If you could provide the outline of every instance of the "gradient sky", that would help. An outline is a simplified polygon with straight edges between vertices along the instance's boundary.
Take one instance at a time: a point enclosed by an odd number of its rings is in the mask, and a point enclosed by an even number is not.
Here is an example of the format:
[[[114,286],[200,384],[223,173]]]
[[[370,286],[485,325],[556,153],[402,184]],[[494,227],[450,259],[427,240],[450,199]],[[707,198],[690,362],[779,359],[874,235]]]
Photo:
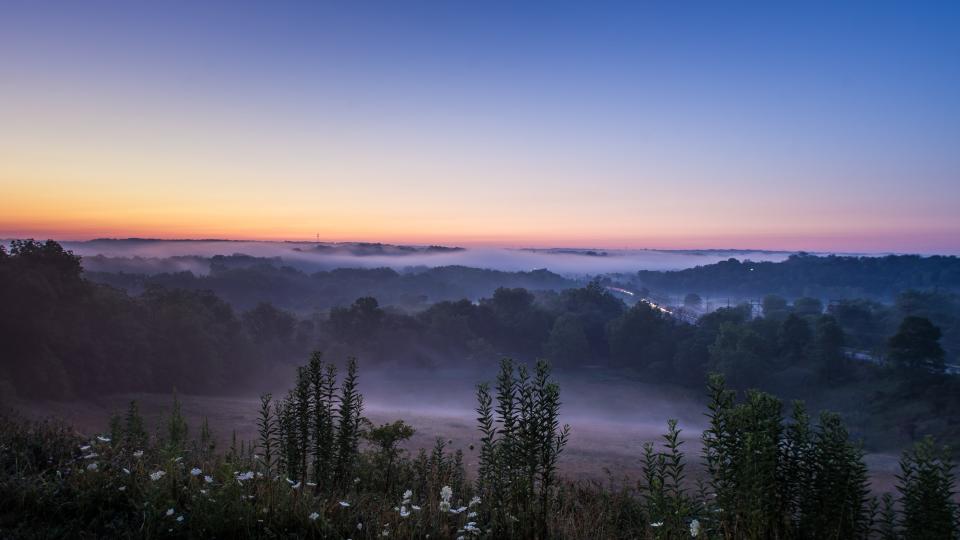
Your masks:
[[[76,239],[111,236],[309,239],[471,244],[686,248],[708,247],[960,253],[960,2],[766,2],[654,3],[462,2],[55,2],[6,0],[0,7],[0,235]]]

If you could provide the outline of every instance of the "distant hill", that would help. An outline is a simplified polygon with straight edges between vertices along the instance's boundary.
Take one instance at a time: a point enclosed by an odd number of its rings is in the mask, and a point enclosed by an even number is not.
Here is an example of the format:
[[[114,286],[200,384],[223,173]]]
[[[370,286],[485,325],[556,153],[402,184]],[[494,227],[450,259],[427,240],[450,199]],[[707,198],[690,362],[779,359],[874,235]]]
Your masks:
[[[862,298],[890,300],[900,292],[911,289],[927,290],[931,289],[960,290],[960,258],[952,256],[891,255],[880,257],[856,256],[818,256],[802,253],[793,255],[783,262],[756,262],[732,258],[718,263],[676,271],[638,271],[635,284],[661,293],[678,294],[693,292],[700,294],[727,294],[735,296],[758,296],[768,294],[778,294],[790,298],[809,296],[825,299]]]

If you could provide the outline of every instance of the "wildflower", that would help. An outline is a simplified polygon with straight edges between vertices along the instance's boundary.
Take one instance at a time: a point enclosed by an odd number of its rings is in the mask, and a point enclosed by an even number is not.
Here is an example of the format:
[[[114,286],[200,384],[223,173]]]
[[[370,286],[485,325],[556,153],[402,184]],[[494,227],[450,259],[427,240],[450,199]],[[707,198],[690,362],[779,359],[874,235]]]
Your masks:
[[[191,469],[190,474],[195,477],[200,475],[201,473],[202,475],[202,470],[199,468],[195,467]]]
[[[202,495],[207,495],[207,490],[201,489],[199,490]]]
[[[410,502],[412,498],[413,493],[412,490],[407,489],[403,494],[403,501],[405,504]]]
[[[698,519],[693,519],[690,524],[690,535],[695,538],[699,535],[700,529],[700,523]]]
[[[475,496],[470,500],[469,505],[469,507],[473,507],[478,505],[482,502],[479,496]]]
[[[399,510],[400,517],[405,518],[409,516],[411,512],[405,507],[407,506],[401,506]]]
[[[134,452],[133,451],[133,456],[137,458],[138,458],[142,457],[144,453],[143,450],[138,450]]]
[[[663,526],[663,522],[661,521],[657,522],[655,522],[650,524],[651,527],[656,528]]]
[[[440,495],[442,499],[439,505],[439,510],[444,513],[450,511],[451,507],[450,503],[450,499],[452,496],[452,489],[448,486],[444,486],[441,490]]]
[[[301,482],[299,481],[292,485],[291,484],[291,488],[295,490],[300,488],[301,486]]]
[[[316,487],[317,485],[316,483],[312,482],[308,482],[305,484],[309,487]]]
[[[91,445],[85,445],[80,447],[80,451],[83,452],[84,452],[88,451],[91,447]]]
[[[184,516],[180,515],[182,516],[178,516],[176,519],[177,522],[183,522],[184,518]]]
[[[175,511],[174,508],[170,507],[166,512],[167,517],[168,516],[172,516],[173,515]]]
[[[340,501],[339,504],[340,506],[345,508],[350,506],[350,503],[346,501]]]
[[[209,475],[205,475],[204,478],[204,482],[209,484],[214,482],[212,481],[214,481],[213,477]]]
[[[360,478],[359,477],[355,477],[353,480],[354,485],[355,484],[358,484],[360,482]]]
[[[131,474],[131,471],[128,469],[124,467],[122,470],[124,473],[128,475]]]
[[[319,518],[319,514],[317,512],[313,512],[308,516],[310,520],[315,521]]]
[[[91,463],[85,468],[89,471],[97,471],[98,469],[98,464],[94,462],[95,463]]]
[[[248,471],[244,473],[235,473],[236,477],[238,481],[252,480],[253,479],[255,475],[253,471]]]
[[[173,458],[172,461],[176,463],[178,463],[183,460],[182,456],[178,456],[180,457]]]
[[[83,459],[93,459],[99,456],[98,455],[97,453],[91,452],[90,454],[83,456]]]
[[[421,507],[417,505],[411,505],[411,509],[414,511],[420,511],[421,509]]]
[[[120,486],[118,489],[118,491],[122,492],[126,490],[126,486]]]
[[[111,439],[107,437],[100,435],[99,435],[96,437],[98,441],[105,443],[107,443],[111,442]]]
[[[362,530],[363,527],[362,522],[358,522],[357,525],[357,530]]]
[[[477,512],[473,511],[472,511],[468,513],[467,518],[474,518],[477,516]]]
[[[157,481],[161,479],[162,477],[166,475],[165,471],[161,470],[157,470],[159,471],[154,472],[149,475],[152,481]]]
[[[460,514],[467,510],[467,507],[461,507],[454,509],[449,509],[450,513],[456,514]]]

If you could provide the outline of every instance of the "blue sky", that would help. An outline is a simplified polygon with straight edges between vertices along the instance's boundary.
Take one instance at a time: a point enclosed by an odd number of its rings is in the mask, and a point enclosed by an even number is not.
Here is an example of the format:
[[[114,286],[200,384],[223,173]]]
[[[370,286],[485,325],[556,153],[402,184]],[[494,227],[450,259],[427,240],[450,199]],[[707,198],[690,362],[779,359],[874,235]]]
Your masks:
[[[80,237],[133,235],[304,238],[470,242],[502,244],[823,249],[878,251],[960,252],[960,20],[960,3],[895,2],[784,3],[329,2],[162,2],[9,2],[0,7],[0,122],[0,184],[21,211],[0,219],[0,233]]]

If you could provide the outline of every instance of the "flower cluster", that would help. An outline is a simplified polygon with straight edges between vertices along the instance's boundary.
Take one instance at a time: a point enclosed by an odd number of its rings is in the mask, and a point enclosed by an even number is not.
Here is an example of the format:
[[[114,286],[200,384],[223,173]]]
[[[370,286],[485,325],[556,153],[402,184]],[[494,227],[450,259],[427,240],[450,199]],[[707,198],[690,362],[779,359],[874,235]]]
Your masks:
[[[444,486],[441,490],[440,494],[441,500],[439,507],[440,511],[444,513],[451,511],[451,505],[450,500],[453,494],[451,486]]]

